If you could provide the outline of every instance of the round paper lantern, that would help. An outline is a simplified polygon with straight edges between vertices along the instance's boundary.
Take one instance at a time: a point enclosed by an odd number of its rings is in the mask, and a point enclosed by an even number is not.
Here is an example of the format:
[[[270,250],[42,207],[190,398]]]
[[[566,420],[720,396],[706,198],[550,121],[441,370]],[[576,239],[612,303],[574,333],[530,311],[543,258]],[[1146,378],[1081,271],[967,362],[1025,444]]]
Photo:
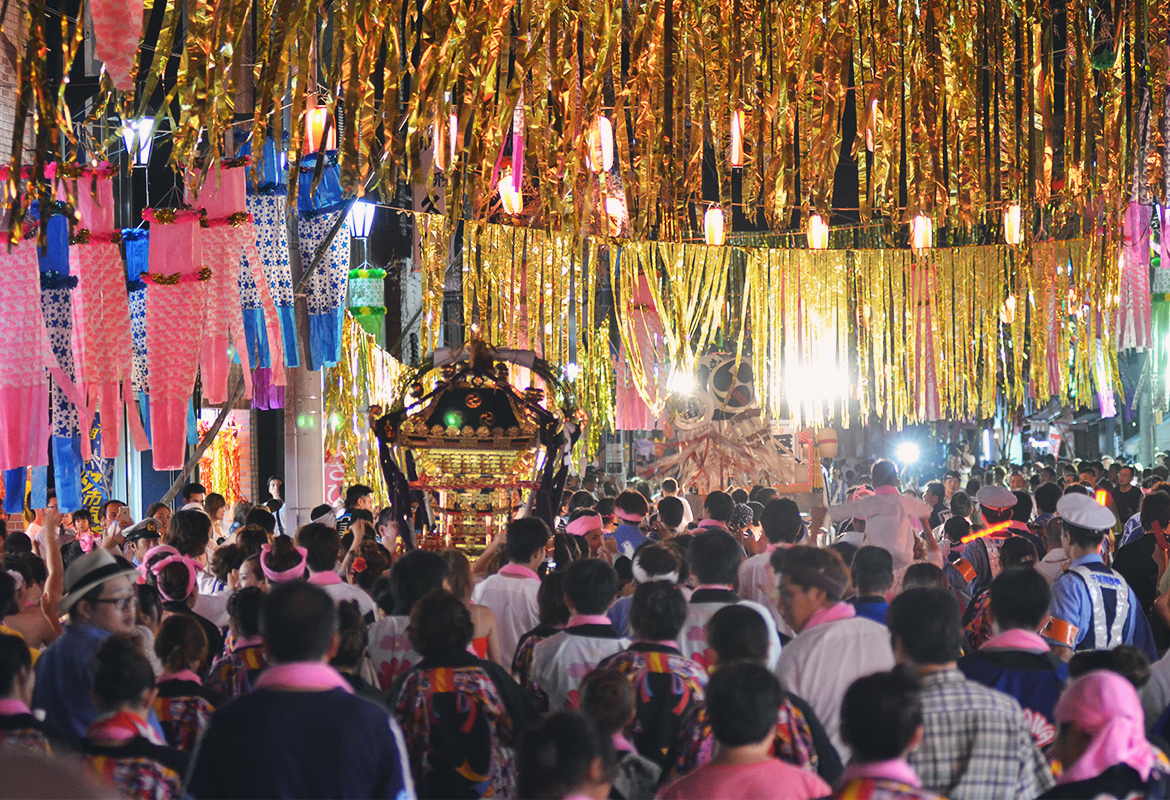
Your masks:
[[[832,427],[819,429],[817,436],[817,443],[821,458],[832,458],[836,457],[838,449],[838,439],[837,432]]]

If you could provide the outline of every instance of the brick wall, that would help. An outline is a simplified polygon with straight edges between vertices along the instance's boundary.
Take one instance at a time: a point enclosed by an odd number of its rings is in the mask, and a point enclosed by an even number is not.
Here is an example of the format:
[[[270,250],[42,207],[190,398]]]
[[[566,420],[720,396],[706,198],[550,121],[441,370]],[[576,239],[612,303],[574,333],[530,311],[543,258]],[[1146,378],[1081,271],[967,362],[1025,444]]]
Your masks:
[[[11,0],[8,9],[7,17],[3,20],[5,32],[0,39],[0,163],[7,162],[11,155],[11,147],[18,93],[17,86],[17,72],[24,39],[24,16],[25,0]]]

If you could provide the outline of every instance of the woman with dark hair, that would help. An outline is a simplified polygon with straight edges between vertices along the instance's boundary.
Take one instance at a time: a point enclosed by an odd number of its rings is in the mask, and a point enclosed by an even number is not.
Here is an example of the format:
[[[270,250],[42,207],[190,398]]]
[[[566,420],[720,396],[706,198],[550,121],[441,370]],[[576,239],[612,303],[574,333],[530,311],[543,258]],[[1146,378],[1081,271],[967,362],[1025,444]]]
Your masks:
[[[389,690],[395,679],[420,661],[421,657],[412,644],[407,632],[412,608],[419,599],[432,590],[444,587],[449,572],[447,564],[441,556],[431,551],[414,550],[403,555],[392,565],[389,578],[390,588],[389,594],[376,597],[379,606],[387,615],[370,626],[368,651],[376,672],[380,689]]]
[[[368,638],[368,630],[361,611],[355,601],[340,601],[338,605],[338,627],[339,641],[337,651],[330,661],[330,666],[336,669],[349,684],[356,694],[384,706],[388,704],[388,694],[366,680],[362,673],[371,671],[367,654]]]
[[[96,666],[93,691],[95,702],[103,715],[89,726],[81,750],[93,771],[123,796],[145,800],[176,800],[182,796],[182,780],[187,770],[187,754],[166,746],[147,722],[156,695],[155,676],[150,664],[132,640],[119,636],[111,636],[98,649],[95,655]]]
[[[164,672],[157,679],[158,695],[153,705],[168,744],[180,750],[189,751],[208,723],[216,707],[226,701],[223,696],[204,687],[201,672],[203,665],[207,659],[207,638],[199,624],[190,617],[177,615],[168,617],[162,624],[154,641],[154,652],[162,664]]]
[[[223,543],[229,533],[225,528],[227,505],[225,497],[218,493],[212,492],[207,495],[203,504],[204,510],[212,522],[211,540],[216,546]]]
[[[17,747],[52,754],[49,732],[42,722],[38,720],[31,710],[34,676],[30,649],[19,636],[0,633],[0,753]]]
[[[478,657],[490,660],[502,666],[506,666],[500,650],[499,638],[494,615],[490,608],[472,603],[471,598],[473,586],[469,560],[461,551],[452,549],[440,551],[449,568],[448,583],[451,592],[467,605],[475,625],[475,632],[471,644],[473,650]]]
[[[208,682],[208,687],[233,699],[251,692],[259,675],[268,664],[260,631],[260,614],[264,593],[259,587],[249,586],[238,590],[229,598],[228,607],[231,649],[211,666]]]
[[[549,711],[547,695],[532,680],[533,655],[536,645],[564,629],[571,615],[565,600],[563,585],[563,572],[557,571],[548,574],[543,580],[537,595],[540,624],[535,628],[527,632],[520,638],[512,663],[512,674],[533,700],[542,713]]]
[[[164,622],[169,616],[180,615],[189,617],[201,626],[208,643],[208,648],[200,665],[199,672],[203,674],[223,649],[223,635],[215,624],[194,610],[198,594],[198,565],[189,558],[178,554],[164,554],[162,558],[148,557],[148,572],[155,577],[155,584],[163,600]],[[178,512],[177,517],[185,512]]]
[[[419,600],[412,610],[407,634],[422,660],[394,682],[390,695],[392,707],[402,729],[419,798],[508,797],[516,792],[515,745],[521,732],[540,718],[530,699],[500,665],[474,657],[468,650],[475,629],[470,612],[463,601],[443,589],[435,589]]]
[[[521,738],[517,762],[519,775],[516,796],[528,800],[565,800],[569,798],[608,797],[615,775],[617,763],[613,744],[593,719],[579,712],[561,712],[548,717],[540,727],[528,730]]]

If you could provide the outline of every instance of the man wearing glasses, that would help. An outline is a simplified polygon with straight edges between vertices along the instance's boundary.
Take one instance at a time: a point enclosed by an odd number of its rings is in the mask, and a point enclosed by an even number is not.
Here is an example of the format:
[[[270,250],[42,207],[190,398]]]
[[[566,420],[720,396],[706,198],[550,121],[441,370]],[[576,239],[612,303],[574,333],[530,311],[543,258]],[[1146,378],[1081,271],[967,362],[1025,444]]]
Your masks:
[[[100,715],[92,699],[94,668],[92,657],[104,640],[115,634],[127,635],[135,632],[137,596],[133,576],[137,571],[128,561],[101,548],[97,548],[73,561],[64,573],[65,594],[58,604],[58,612],[70,616],[63,634],[44,651],[36,664],[36,682],[33,695],[33,707],[45,711],[45,722],[75,740],[83,739],[87,729]]]

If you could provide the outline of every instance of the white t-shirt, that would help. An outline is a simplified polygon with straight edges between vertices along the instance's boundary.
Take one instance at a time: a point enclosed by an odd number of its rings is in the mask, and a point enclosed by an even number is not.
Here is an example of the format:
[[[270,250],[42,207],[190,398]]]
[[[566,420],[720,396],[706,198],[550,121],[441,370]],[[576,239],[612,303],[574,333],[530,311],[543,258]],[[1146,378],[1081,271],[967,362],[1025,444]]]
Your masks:
[[[520,638],[539,624],[539,608],[536,596],[542,583],[536,578],[497,574],[489,577],[475,586],[472,593],[472,603],[489,607],[495,616],[501,656],[510,665]]]
[[[537,644],[533,653],[532,680],[548,696],[550,712],[577,709],[577,692],[585,675],[607,657],[623,651],[629,646],[630,640],[605,631],[602,636],[588,634],[603,626],[585,625],[568,628]]]
[[[842,506],[832,507],[829,512],[831,519],[838,522],[857,517],[866,519],[865,533],[861,535],[861,544],[881,547],[889,551],[893,557],[895,570],[913,563],[914,538],[914,527],[917,520],[929,516],[930,508],[921,501],[898,493],[891,494],[884,493],[865,497]],[[845,536],[839,541],[849,541],[850,537]],[[880,491],[889,487],[880,487]]]
[[[851,752],[840,736],[840,711],[845,692],[857,678],[892,669],[895,662],[891,647],[889,630],[883,625],[863,617],[853,617],[819,624],[802,632],[785,647],[780,658],[778,672],[782,685],[811,706],[840,755],[843,763],[847,763]]]

